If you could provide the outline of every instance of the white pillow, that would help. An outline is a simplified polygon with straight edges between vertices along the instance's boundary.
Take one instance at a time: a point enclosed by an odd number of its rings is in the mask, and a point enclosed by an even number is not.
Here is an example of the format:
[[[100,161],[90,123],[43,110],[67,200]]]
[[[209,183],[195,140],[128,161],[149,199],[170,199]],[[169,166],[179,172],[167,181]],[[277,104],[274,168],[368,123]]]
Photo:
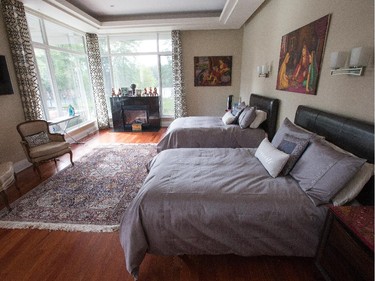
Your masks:
[[[272,177],[276,178],[285,165],[289,158],[289,154],[283,152],[279,150],[272,145],[266,137],[261,143],[256,151],[255,156],[256,157],[257,157],[264,167]]]
[[[232,124],[235,118],[229,110],[228,112],[226,112],[222,118],[222,120],[224,123],[225,124]]]
[[[353,200],[360,193],[364,186],[374,174],[374,165],[369,163],[364,163],[364,164],[351,180],[348,181],[340,191],[336,194],[332,200],[333,206],[340,206],[345,204]]]
[[[256,110],[256,116],[254,120],[250,125],[251,126],[249,127],[254,129],[259,127],[261,123],[263,123],[267,118],[267,112],[260,110]]]

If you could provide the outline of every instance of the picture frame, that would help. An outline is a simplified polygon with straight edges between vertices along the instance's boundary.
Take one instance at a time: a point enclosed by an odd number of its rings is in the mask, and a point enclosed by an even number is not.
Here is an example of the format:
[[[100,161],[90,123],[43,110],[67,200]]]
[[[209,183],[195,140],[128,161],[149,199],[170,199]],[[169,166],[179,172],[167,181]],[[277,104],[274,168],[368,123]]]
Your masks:
[[[4,55],[0,55],[0,95],[7,95],[14,94],[14,93],[11,81],[8,70],[5,56]]]
[[[232,56],[198,56],[194,58],[194,86],[231,86],[232,78]]]
[[[330,20],[331,15],[329,14],[283,36],[281,40],[280,55],[276,88],[278,90],[313,95],[317,95],[317,88],[321,70],[321,67]]]

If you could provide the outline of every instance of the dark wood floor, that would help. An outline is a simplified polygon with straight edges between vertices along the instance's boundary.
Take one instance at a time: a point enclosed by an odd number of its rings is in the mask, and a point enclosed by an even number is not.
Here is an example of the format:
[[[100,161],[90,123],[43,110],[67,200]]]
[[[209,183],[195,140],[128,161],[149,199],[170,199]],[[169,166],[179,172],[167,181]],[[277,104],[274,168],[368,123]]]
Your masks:
[[[114,281],[119,280],[126,281],[132,279],[125,269],[123,252],[119,242],[118,233],[92,233],[34,230],[12,230],[0,229],[0,280],[12,281],[27,280],[89,280]],[[313,281],[322,280],[320,275],[314,266],[312,258],[279,257],[253,257],[249,258],[230,255],[222,256],[205,256],[163,257],[147,255],[141,266],[139,281],[225,281],[229,280],[234,281],[256,280],[263,281],[279,280],[298,281]],[[143,143],[158,142],[166,129],[157,132],[125,133],[116,133],[109,131],[98,133],[85,139],[85,144],[73,145],[74,159],[77,159],[89,151],[91,147],[98,143]],[[23,194],[27,192],[52,175],[69,165],[69,157],[63,156],[58,163],[56,168],[53,162],[44,164],[41,168],[42,172],[42,181],[38,178],[31,167],[17,174],[18,184]],[[11,202],[15,200],[20,196],[13,185],[7,192]],[[0,209],[5,206],[1,202]]]

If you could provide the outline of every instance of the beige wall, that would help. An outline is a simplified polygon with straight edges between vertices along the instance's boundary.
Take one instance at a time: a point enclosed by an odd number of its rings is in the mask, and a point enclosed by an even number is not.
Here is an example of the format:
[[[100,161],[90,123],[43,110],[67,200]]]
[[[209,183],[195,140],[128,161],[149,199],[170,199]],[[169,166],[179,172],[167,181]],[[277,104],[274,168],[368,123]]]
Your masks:
[[[235,102],[239,98],[240,86],[241,52],[242,54],[242,29],[238,30],[221,30],[199,31],[183,31],[181,34],[182,38],[183,56],[183,62],[185,81],[185,87],[187,98],[188,115],[198,115],[219,116],[223,115],[226,107],[226,100],[228,95],[233,94]],[[233,56],[232,61],[232,85],[219,87],[194,87],[194,65],[193,60],[194,56],[222,56]]]
[[[241,79],[241,97],[246,101],[252,92],[268,96],[276,97],[281,100],[281,107],[279,117],[279,124],[286,117],[293,119],[297,106],[301,104],[373,122],[374,118],[374,69],[373,58],[363,77],[357,77],[344,75],[340,76],[331,76],[329,67],[330,53],[334,51],[349,51],[356,46],[374,47],[374,0],[353,1],[349,0],[298,0],[296,5],[296,0],[267,0],[257,13],[247,23],[244,28]],[[328,14],[332,14],[329,29],[318,88],[317,95],[312,96],[296,93],[276,90],[276,84],[281,38],[284,35]],[[256,66],[268,63],[272,65],[272,72],[269,78],[259,78],[256,73]]]
[[[1,11],[0,13],[0,54],[5,56],[13,87],[14,94],[10,95],[0,95],[0,162],[9,161],[16,162],[25,158],[20,142],[20,138],[16,130],[16,125],[24,120],[24,116],[23,112],[18,88],[8,41]]]

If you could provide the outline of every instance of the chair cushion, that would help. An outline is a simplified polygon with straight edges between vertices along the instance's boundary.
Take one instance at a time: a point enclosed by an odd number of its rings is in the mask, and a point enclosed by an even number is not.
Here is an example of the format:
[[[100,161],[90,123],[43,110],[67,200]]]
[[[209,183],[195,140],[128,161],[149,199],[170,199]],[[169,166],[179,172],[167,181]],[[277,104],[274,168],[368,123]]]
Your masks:
[[[36,158],[50,155],[55,154],[55,153],[66,149],[70,147],[70,144],[67,142],[48,142],[50,143],[43,144],[39,146],[31,148],[30,149],[30,157],[32,158]]]
[[[43,131],[36,134],[25,136],[25,139],[28,144],[30,148],[35,147],[40,145],[45,144],[50,142],[50,140],[47,133],[44,131]]]
[[[5,163],[0,163],[0,191],[4,190],[8,187],[10,186],[14,179],[14,172],[13,163],[11,162],[3,162]]]

